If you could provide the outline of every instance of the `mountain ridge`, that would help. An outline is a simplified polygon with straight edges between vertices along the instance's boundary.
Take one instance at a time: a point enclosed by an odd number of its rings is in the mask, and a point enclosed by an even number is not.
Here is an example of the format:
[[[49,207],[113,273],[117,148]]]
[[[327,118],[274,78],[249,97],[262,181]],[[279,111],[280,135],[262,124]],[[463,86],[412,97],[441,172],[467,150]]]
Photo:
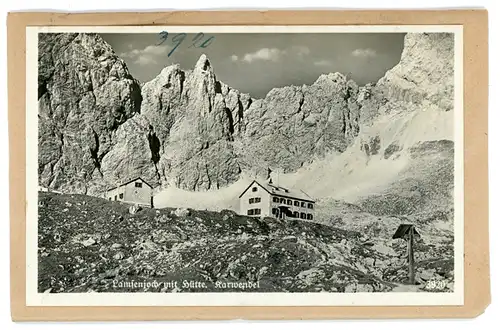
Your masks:
[[[65,192],[73,192],[97,195],[102,190],[134,176],[140,176],[160,189],[172,187],[193,191],[213,190],[228,186],[238,181],[245,175],[265,177],[269,168],[292,174],[321,159],[331,157],[336,163],[342,154],[351,153],[353,148],[359,148],[369,159],[390,154],[394,160],[407,148],[420,141],[427,133],[408,139],[405,129],[412,121],[423,120],[428,117],[419,115],[409,121],[407,115],[425,109],[446,121],[449,116],[440,116],[442,109],[449,110],[452,87],[450,76],[450,34],[407,34],[401,61],[375,84],[360,86],[340,73],[323,74],[311,85],[275,87],[262,99],[254,99],[218,80],[209,59],[203,53],[192,70],[182,70],[176,64],[165,67],[155,78],[142,84],[140,92],[140,105],[110,126],[107,136],[96,136],[95,124],[81,115],[88,111],[88,105],[78,100],[76,109],[71,109],[83,123],[77,129],[90,132],[89,150],[80,150],[81,157],[43,160],[57,146],[61,155],[69,144],[63,142],[75,135],[76,127],[59,127],[52,132],[55,119],[41,120],[41,132],[49,131],[51,139],[45,139],[42,133],[40,169],[41,185]],[[92,76],[101,69],[93,67],[103,55],[84,52],[79,58],[75,52],[82,44],[88,47],[103,43],[104,53],[122,66],[123,75],[116,75],[113,67],[106,66],[103,82],[117,89],[114,85],[131,84],[136,92],[138,84],[128,72],[125,64],[99,36],[82,34],[69,38],[55,35],[55,45],[64,44],[64,51],[52,51],[52,58],[67,59],[49,75],[42,60],[40,73],[44,82],[84,65],[83,73],[69,81],[78,87],[84,85],[80,76]],[[39,112],[43,114],[55,104],[52,90],[58,85],[54,82],[41,89]],[[381,128],[391,131],[398,122],[402,123],[389,140],[378,132]],[[118,95],[125,100],[134,94],[118,90]],[[433,139],[446,139],[438,127]],[[398,144],[402,136],[408,141],[407,147]],[[82,164],[79,158],[99,161]],[[116,107],[120,109],[124,106],[115,98]],[[388,121],[395,116],[399,116],[395,124]],[[427,84],[423,87],[414,86],[423,81]],[[444,94],[438,87],[444,81]],[[422,79],[431,71],[431,79]],[[417,58],[418,65],[412,62],[411,58]],[[64,163],[69,169],[61,169]],[[390,123],[381,125],[384,120]]]
[[[67,159],[50,159],[48,167],[40,161],[40,185],[65,192],[79,192],[94,195],[130,177],[139,175],[156,185],[172,185],[191,190],[204,190],[218,188],[236,181],[246,165],[246,171],[256,166],[260,175],[266,170],[269,164],[257,165],[254,161],[260,150],[254,150],[253,155],[246,155],[240,150],[234,150],[233,141],[244,135],[248,125],[250,132],[243,137],[251,140],[258,130],[250,121],[243,119],[253,113],[267,112],[279,98],[279,94],[294,90],[298,92],[294,113],[282,113],[288,116],[299,113],[293,120],[304,120],[313,126],[317,112],[306,118],[301,109],[306,96],[301,92],[311,86],[330,87],[331,83],[326,77],[340,78],[342,84],[347,82],[342,74],[321,75],[313,85],[300,87],[288,86],[271,90],[265,99],[253,99],[248,94],[242,93],[217,80],[208,58],[203,53],[192,70],[184,71],[176,64],[164,68],[156,78],[142,84],[140,95],[140,107],[127,114],[123,120],[109,128],[108,137],[94,139],[91,150],[79,150],[78,157]],[[85,34],[63,35],[54,34],[50,37],[41,38],[39,46],[43,49],[52,46],[52,58],[66,58],[64,62],[55,63],[44,61],[45,55],[40,56],[42,81],[54,82],[59,75],[76,71],[92,77],[102,54],[97,54],[97,59],[88,51],[82,51],[82,47],[99,49],[98,45],[102,44],[107,56],[121,63],[124,76],[112,78],[113,70],[104,71],[103,81],[118,80],[118,85],[130,78],[135,88],[139,86],[127,70],[126,65],[98,35]],[[278,146],[269,145],[269,141],[281,134],[260,134],[260,149],[266,149],[269,154],[277,153],[270,165],[285,165],[304,150],[283,150]],[[56,118],[42,118],[41,132],[49,131],[51,139],[41,140],[64,140],[75,134],[76,127],[61,127],[55,132],[43,128],[55,122]],[[41,94],[39,106],[41,114],[52,107],[55,102],[51,89],[57,89],[54,83],[40,87]],[[75,103],[74,112],[79,115],[87,111],[88,105],[80,102],[77,96],[69,99]],[[77,91],[83,80],[79,76],[69,80],[72,89]],[[95,124],[85,119],[79,128],[93,132]],[[307,143],[323,132],[312,133],[302,129],[295,134],[309,133]],[[343,136],[336,136],[337,148],[343,148],[346,144]],[[291,162],[290,170],[295,170],[304,163],[304,159]],[[94,159],[93,164],[82,166],[78,163],[80,158]],[[56,74],[44,75],[45,67],[51,67]],[[64,171],[61,166],[70,163],[73,171]],[[313,146],[305,152],[309,156],[317,151]],[[62,141],[59,146],[63,155],[66,146]],[[46,149],[46,141],[42,141],[42,152]],[[274,117],[274,129],[280,128]],[[95,82],[91,80],[88,88],[92,89]],[[301,139],[293,147],[304,144]],[[346,86],[341,86],[336,89],[341,92]],[[351,86],[357,90],[355,83],[350,81]],[[284,130],[298,128],[291,125]],[[127,162],[122,158],[123,154],[127,154]],[[65,180],[58,180],[63,172]],[[53,47],[62,44],[65,48]],[[330,147],[321,145],[317,149]],[[108,145],[102,145],[103,139]],[[284,155],[287,159],[279,159]]]

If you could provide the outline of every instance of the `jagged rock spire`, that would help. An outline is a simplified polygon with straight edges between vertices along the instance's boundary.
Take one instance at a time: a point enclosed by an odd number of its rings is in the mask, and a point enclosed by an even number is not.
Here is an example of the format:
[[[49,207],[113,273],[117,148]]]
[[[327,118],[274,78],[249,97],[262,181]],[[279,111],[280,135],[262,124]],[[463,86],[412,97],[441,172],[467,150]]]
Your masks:
[[[206,55],[204,54],[202,54],[198,60],[195,66],[194,70],[197,71],[197,70],[213,72],[213,69],[211,65],[210,61]]]

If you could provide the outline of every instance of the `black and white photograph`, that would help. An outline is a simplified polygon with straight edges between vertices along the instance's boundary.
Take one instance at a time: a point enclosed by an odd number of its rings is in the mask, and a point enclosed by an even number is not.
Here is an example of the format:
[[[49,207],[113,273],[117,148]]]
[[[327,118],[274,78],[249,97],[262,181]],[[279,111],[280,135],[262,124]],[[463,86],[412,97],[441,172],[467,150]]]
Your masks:
[[[462,110],[461,30],[451,27],[321,27],[164,27],[34,28],[28,39],[28,89],[27,127],[28,217],[28,294],[39,297],[39,303],[92,298],[97,305],[118,294],[123,304],[182,304],[192,297],[199,297],[189,304],[227,304],[226,296],[233,293],[240,305],[280,294],[267,304],[410,304],[451,304],[463,300],[463,161]],[[205,294],[221,294],[221,301]],[[126,294],[146,294],[137,299]]]

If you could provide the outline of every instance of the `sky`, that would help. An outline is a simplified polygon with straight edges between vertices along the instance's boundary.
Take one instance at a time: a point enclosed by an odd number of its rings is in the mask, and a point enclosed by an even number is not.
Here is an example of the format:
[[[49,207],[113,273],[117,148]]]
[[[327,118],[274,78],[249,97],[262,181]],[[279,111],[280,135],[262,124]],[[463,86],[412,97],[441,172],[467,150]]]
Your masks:
[[[361,85],[372,82],[374,83],[399,61],[403,47],[404,33],[339,33],[301,34],[287,33],[283,34],[267,33],[181,34],[177,33],[163,34],[125,34],[100,34],[126,63],[132,75],[141,82],[146,82],[154,78],[164,67],[177,63],[185,70],[192,70],[201,54],[206,54],[210,61],[217,79],[242,92],[248,93],[255,98],[263,98],[272,88],[293,85],[311,84],[322,74],[333,72],[343,73]]]

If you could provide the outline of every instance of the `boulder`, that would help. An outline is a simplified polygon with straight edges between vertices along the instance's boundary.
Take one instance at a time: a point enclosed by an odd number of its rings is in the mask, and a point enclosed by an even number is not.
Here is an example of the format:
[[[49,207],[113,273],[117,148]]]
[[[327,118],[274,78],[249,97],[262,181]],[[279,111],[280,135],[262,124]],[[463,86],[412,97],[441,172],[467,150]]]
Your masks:
[[[141,207],[137,205],[134,205],[130,206],[128,210],[131,215],[135,214],[141,210]]]
[[[177,208],[174,212],[173,210],[173,214],[178,217],[185,217],[190,215],[190,211],[186,208]]]
[[[88,239],[81,242],[81,244],[85,246],[86,247],[91,246],[97,243],[96,242],[93,238],[88,238]]]
[[[159,216],[156,218],[159,223],[166,223],[170,221],[171,220],[172,220],[171,218],[164,214],[164,215]]]
[[[416,275],[421,279],[425,281],[427,281],[431,279],[435,276],[435,270],[433,269],[425,269],[423,270]]]
[[[364,260],[365,265],[368,266],[373,267],[375,264],[375,259],[370,257],[366,257]]]

